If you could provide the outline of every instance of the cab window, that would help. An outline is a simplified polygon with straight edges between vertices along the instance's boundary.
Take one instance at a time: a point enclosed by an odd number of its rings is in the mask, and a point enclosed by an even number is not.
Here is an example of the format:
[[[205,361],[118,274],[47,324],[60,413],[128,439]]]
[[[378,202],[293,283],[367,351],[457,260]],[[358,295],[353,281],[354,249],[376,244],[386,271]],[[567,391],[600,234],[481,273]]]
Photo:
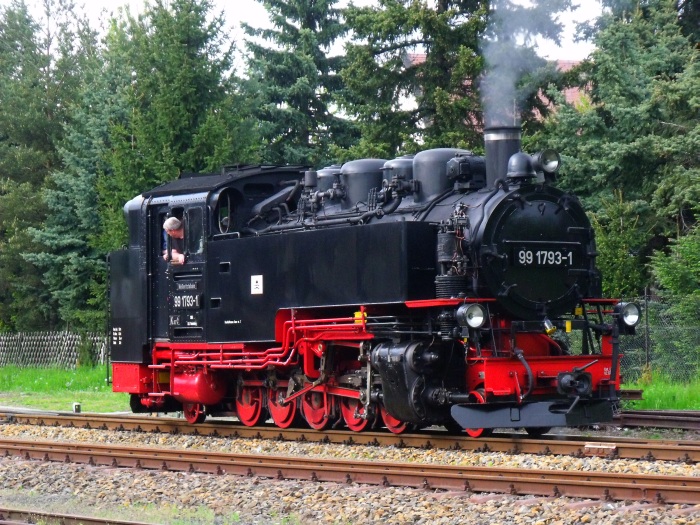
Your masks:
[[[220,233],[228,233],[231,226],[231,205],[229,192],[225,191],[219,196],[217,208],[217,222]]]
[[[225,234],[234,232],[236,228],[234,211],[235,213],[236,202],[240,200],[240,196],[229,188],[224,188],[213,198],[216,203],[214,214],[216,233]]]
[[[199,254],[203,252],[204,239],[203,214],[201,208],[194,208],[187,210],[185,223],[187,228],[186,235],[187,250],[189,254]]]

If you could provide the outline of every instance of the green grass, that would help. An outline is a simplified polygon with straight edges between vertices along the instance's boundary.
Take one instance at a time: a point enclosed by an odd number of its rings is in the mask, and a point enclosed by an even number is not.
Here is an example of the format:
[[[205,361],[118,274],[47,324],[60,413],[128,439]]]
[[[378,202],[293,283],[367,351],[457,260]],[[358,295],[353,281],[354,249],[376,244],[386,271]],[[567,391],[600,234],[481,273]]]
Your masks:
[[[630,401],[626,406],[631,409],[644,410],[700,410],[700,378],[688,383],[674,383],[665,378],[659,373],[650,373],[637,383],[623,385],[625,389],[643,390],[643,401]]]
[[[83,412],[112,412],[129,411],[129,395],[122,393],[112,393],[111,385],[106,382],[106,372],[105,367],[71,369],[0,367],[0,405],[60,411],[71,411],[74,402],[80,403]],[[644,375],[640,382],[623,385],[627,389],[640,389],[644,391],[643,400],[630,402],[627,407],[637,409],[651,409],[700,410],[700,378],[688,384],[673,383],[658,373]]]
[[[72,411],[73,403],[80,403],[83,412],[108,412],[129,411],[129,395],[122,393],[113,393],[111,387],[106,380],[106,367],[80,368],[73,370],[50,368],[23,368],[9,366],[0,368],[0,405],[60,411]]]

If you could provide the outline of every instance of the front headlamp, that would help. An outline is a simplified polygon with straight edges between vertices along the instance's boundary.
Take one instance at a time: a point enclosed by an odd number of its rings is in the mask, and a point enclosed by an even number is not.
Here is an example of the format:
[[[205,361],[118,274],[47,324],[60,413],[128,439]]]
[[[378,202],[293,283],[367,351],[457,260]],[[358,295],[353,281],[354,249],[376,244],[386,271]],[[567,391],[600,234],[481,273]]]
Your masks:
[[[534,168],[537,172],[544,175],[544,179],[551,182],[555,180],[556,174],[559,170],[562,164],[561,157],[558,152],[552,149],[548,149],[531,156]]]
[[[619,303],[615,308],[615,312],[623,324],[629,327],[634,327],[638,324],[641,317],[641,308],[635,303]]]
[[[486,323],[487,315],[486,309],[482,305],[475,303],[470,304],[464,304],[457,309],[456,316],[457,322],[461,327],[480,328]]]
[[[540,165],[545,173],[549,174],[553,174],[557,173],[561,165],[561,157],[558,152],[552,149],[548,149],[543,151],[538,154],[538,160]]]

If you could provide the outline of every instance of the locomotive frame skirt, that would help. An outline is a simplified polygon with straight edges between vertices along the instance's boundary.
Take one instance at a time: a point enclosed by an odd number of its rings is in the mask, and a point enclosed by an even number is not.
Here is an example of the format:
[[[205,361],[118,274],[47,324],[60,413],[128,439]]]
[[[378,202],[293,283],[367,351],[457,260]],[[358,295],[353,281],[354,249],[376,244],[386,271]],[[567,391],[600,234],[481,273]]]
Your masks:
[[[506,405],[454,405],[451,409],[451,414],[454,420],[463,428],[528,428],[543,427],[584,426],[613,421],[613,409],[609,399],[592,401],[580,401],[576,403],[566,403],[546,401],[527,403],[518,406]]]

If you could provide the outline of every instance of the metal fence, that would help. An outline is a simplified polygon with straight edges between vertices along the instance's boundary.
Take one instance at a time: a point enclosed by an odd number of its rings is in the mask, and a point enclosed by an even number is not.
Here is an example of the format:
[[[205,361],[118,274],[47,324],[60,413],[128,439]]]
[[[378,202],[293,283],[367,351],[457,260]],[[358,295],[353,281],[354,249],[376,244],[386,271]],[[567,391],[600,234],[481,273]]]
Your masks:
[[[103,334],[95,333],[80,334],[71,332],[33,332],[29,333],[0,333],[0,366],[13,365],[23,367],[54,367],[74,369],[81,361],[85,364],[105,364],[108,357],[107,337]]]
[[[676,382],[688,382],[700,376],[700,316],[679,315],[672,305],[643,298],[638,301],[643,307],[643,316],[634,336],[625,336],[620,339],[623,356],[621,370],[626,382],[635,382],[648,371]],[[82,359],[90,359],[95,364],[106,364],[108,357],[108,348],[106,335],[97,333],[81,334],[69,332],[36,332],[32,333],[10,333],[0,334],[0,366],[13,365],[25,367],[52,367],[75,368]],[[567,340],[572,350],[580,347],[580,342]]]
[[[688,382],[700,377],[700,312],[679,311],[677,305],[647,298],[643,298],[637,301],[643,308],[643,316],[634,336],[625,336],[621,341],[623,356],[621,368],[627,382],[637,381],[647,370],[675,382]]]
[[[641,298],[635,301],[642,307],[642,317],[636,328],[635,335],[620,335],[620,344],[622,356],[621,371],[624,383],[633,383],[649,375],[665,378],[672,382],[686,383],[699,377],[700,371],[700,315],[689,316],[687,312],[679,312],[674,305],[647,298]],[[572,353],[580,353],[581,345],[581,332],[566,334],[555,332],[554,338],[565,343]]]

